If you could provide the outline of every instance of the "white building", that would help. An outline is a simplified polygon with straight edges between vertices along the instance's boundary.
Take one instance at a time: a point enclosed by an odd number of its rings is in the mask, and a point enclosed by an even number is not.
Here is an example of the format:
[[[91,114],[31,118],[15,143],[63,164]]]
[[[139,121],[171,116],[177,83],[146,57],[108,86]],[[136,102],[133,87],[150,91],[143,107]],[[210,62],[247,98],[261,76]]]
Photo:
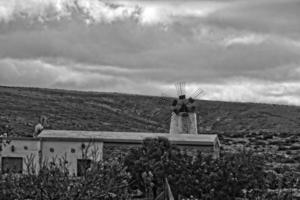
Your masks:
[[[103,158],[103,154],[110,154],[109,156],[114,156],[108,151],[118,151],[118,149],[124,150],[142,143],[143,139],[157,137],[164,137],[169,139],[174,144],[191,153],[199,150],[213,155],[219,157],[220,145],[217,135],[208,135],[200,134],[196,135],[192,134],[179,134],[157,133],[114,132],[92,131],[49,130],[45,130],[36,138],[2,138],[1,164],[2,172],[12,171],[22,173],[26,173],[30,170],[38,171],[43,164],[54,162],[63,162],[67,161],[67,165],[70,172],[75,175],[81,175],[81,168],[88,165],[93,160],[99,161]]]

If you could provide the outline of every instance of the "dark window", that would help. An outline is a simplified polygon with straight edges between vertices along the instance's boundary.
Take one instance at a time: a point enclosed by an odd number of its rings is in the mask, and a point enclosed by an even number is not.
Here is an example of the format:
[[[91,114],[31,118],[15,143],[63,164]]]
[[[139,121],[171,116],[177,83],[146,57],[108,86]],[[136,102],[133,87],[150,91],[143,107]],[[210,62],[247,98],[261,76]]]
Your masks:
[[[21,157],[3,157],[2,160],[2,172],[5,173],[22,173],[23,165],[23,158]]]
[[[89,159],[78,159],[77,162],[77,176],[81,176],[85,175],[86,172],[89,167],[90,169],[91,164],[91,160]]]

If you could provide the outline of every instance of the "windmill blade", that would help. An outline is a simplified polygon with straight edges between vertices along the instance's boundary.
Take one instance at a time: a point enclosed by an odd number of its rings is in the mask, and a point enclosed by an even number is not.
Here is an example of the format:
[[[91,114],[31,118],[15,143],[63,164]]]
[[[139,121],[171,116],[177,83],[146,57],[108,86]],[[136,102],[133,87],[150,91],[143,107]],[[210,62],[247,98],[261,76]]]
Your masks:
[[[199,88],[190,96],[195,99],[196,98],[199,96],[204,93],[204,92],[205,91],[200,88]]]
[[[177,95],[180,96],[185,94],[185,89],[186,83],[184,82],[177,82],[176,84],[175,82],[176,92],[177,90]]]
[[[181,82],[181,88],[182,94],[180,95],[185,95],[186,93],[186,83],[185,82]]]
[[[181,94],[180,86],[180,82],[179,82],[175,83],[175,84],[177,95],[178,96],[182,95]]]

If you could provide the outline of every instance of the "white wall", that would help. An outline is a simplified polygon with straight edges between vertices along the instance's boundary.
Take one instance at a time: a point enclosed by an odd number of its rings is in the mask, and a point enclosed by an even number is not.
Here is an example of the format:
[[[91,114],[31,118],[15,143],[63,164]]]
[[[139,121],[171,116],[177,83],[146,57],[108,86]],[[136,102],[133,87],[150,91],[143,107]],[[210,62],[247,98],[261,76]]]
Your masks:
[[[197,120],[196,113],[188,113],[188,117],[184,117],[180,115],[178,115],[173,112],[172,113],[170,125],[170,134],[174,135],[175,134],[193,134],[197,135],[198,134],[197,125]]]
[[[10,140],[9,144],[6,143],[7,140],[3,139],[1,157],[21,157],[23,158],[23,173],[28,173],[27,164],[29,161],[31,157],[33,162],[31,165],[30,163],[31,167],[33,163],[34,166],[33,166],[36,170],[37,173],[39,169],[39,153],[40,141],[36,140],[27,140],[29,139],[24,140],[20,139],[16,139]],[[0,160],[0,166],[2,166],[2,158]],[[14,146],[14,151],[12,151],[12,146]]]
[[[58,164],[60,159],[61,161],[66,160],[69,162],[67,163],[69,171],[71,175],[76,175],[77,173],[77,159],[87,158],[93,160],[98,161],[102,159],[103,146],[103,142],[93,142],[61,141],[43,141],[42,144],[42,154],[43,160],[44,162],[48,162],[48,164],[53,161],[57,164]],[[85,144],[85,148],[83,149],[81,144]],[[73,154],[70,149],[74,149],[75,151]],[[50,151],[51,147],[55,151],[53,152]]]

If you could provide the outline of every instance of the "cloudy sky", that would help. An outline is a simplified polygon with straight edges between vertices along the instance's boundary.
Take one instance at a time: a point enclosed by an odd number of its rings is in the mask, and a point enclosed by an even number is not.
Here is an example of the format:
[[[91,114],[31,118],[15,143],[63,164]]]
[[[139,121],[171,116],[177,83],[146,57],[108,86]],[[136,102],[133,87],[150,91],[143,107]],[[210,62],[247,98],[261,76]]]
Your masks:
[[[205,92],[201,99],[233,101],[274,103],[300,105],[300,0],[193,0],[162,0],[142,1],[126,0],[122,1],[111,0],[0,0],[0,85],[42,87],[97,91],[106,91],[158,95],[162,93],[175,94],[174,82],[187,81],[189,94],[200,86]]]

